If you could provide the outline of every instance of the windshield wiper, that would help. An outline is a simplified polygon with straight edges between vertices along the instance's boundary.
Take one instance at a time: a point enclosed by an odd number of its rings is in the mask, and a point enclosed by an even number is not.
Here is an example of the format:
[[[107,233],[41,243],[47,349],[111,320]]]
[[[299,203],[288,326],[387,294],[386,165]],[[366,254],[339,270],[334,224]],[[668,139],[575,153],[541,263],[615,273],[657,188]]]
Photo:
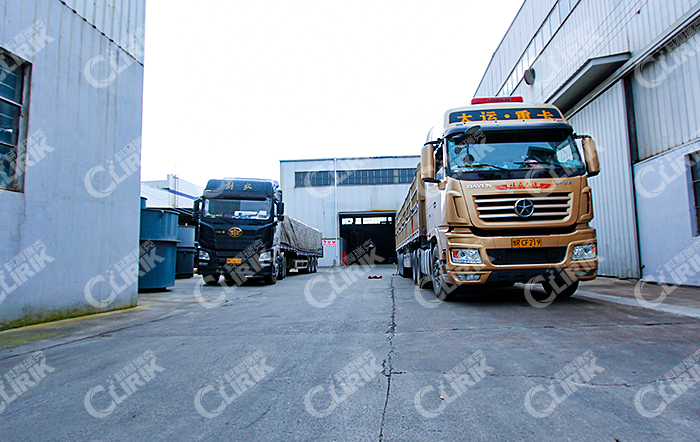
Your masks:
[[[480,167],[478,166],[485,167],[491,167],[500,170],[506,171],[510,171],[511,169],[506,168],[494,165],[488,164],[483,164],[479,163],[481,164],[473,164],[470,166],[468,166],[473,168],[475,166]]]

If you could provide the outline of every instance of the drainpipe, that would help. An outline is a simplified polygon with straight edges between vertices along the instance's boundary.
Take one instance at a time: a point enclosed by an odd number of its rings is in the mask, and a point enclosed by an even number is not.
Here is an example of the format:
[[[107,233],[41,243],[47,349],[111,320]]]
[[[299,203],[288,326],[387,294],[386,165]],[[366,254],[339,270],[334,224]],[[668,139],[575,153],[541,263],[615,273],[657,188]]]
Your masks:
[[[341,244],[339,236],[339,223],[338,202],[337,183],[338,179],[337,174],[337,159],[334,159],[334,186],[335,208],[335,227],[336,249],[336,262],[340,267],[342,264],[341,259],[340,244]]]

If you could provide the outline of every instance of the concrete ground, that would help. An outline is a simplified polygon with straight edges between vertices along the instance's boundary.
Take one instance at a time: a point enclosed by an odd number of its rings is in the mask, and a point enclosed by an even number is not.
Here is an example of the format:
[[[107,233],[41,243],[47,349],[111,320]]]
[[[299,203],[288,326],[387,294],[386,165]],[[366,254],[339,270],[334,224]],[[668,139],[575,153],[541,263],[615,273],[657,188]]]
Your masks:
[[[661,287],[644,285],[635,297],[636,282],[602,278],[583,284],[575,297],[536,307],[527,301],[525,286],[481,292],[439,304],[430,290],[417,290],[410,280],[393,275],[395,267],[379,266],[368,271],[356,266],[352,270],[322,269],[315,275],[292,274],[272,287],[252,281],[241,287],[202,286],[199,278],[178,281],[169,292],[142,294],[139,308],[0,332],[0,433],[2,441],[55,440],[230,440],[437,441],[472,440],[582,440],[603,441],[700,440],[700,405],[696,380],[700,375],[700,289],[676,288],[656,306]]]

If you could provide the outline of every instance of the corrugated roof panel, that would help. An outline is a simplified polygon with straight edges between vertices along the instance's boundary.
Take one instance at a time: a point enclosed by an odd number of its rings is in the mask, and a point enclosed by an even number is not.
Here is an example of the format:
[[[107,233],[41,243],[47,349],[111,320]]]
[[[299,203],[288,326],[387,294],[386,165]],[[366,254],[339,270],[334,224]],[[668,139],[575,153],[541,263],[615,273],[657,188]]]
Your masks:
[[[61,0],[89,23],[116,43],[121,45],[124,50],[128,49],[128,36],[137,32],[145,23],[145,0]],[[129,53],[140,62],[144,62],[143,56],[130,50]]]

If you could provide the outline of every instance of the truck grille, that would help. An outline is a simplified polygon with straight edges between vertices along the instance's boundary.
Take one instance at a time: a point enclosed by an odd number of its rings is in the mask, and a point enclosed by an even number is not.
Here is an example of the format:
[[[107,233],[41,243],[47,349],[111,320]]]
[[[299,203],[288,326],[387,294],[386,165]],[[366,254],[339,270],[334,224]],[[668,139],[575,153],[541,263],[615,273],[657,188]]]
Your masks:
[[[487,254],[491,262],[495,265],[539,264],[553,264],[558,263],[564,260],[566,253],[566,247],[546,247],[544,248],[522,249],[491,249],[487,250]]]
[[[534,196],[528,193],[517,195],[510,194],[500,195],[475,195],[474,199],[479,218],[486,223],[501,223],[505,222],[528,223],[536,223],[542,221],[560,221],[565,219],[570,215],[571,193],[557,192],[548,195]],[[520,199],[530,201],[534,207],[531,215],[526,217],[520,216],[516,213],[515,206]]]

